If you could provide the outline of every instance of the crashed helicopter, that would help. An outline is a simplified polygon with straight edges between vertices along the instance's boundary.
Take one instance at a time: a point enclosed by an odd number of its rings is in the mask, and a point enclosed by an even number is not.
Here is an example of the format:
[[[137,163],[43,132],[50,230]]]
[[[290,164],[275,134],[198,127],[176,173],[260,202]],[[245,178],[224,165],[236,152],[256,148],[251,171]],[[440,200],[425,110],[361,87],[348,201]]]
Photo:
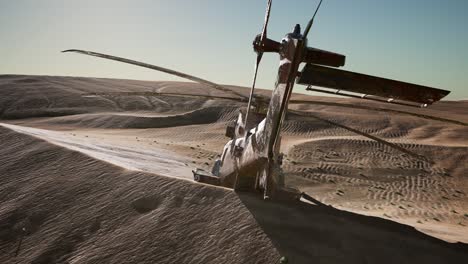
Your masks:
[[[293,198],[297,199],[300,195],[298,191],[285,186],[284,175],[281,168],[283,156],[280,152],[281,140],[281,129],[289,104],[314,104],[383,111],[394,113],[416,115],[405,111],[318,101],[290,100],[295,83],[308,86],[306,90],[401,105],[419,107],[426,107],[438,101],[447,95],[449,91],[336,69],[345,65],[345,55],[309,47],[307,38],[322,0],[318,5],[313,16],[302,32],[300,25],[295,25],[293,30],[278,42],[267,37],[267,29],[273,0],[268,0],[262,33],[253,40],[253,48],[257,55],[254,75],[249,97],[226,87],[188,74],[157,66],[123,58],[95,52],[73,49],[62,52],[74,52],[127,63],[164,72],[200,83],[234,96],[206,96],[165,92],[143,93],[113,93],[121,95],[172,96],[197,96],[232,100],[248,103],[247,108],[239,113],[237,121],[226,128],[226,136],[230,138],[224,147],[220,156],[215,162],[210,172],[200,169],[193,170],[195,181],[232,188],[235,190],[256,191],[262,192],[264,198]],[[278,53],[280,60],[275,87],[270,98],[255,94],[255,85],[259,65],[264,53]],[[360,131],[311,115],[295,111],[296,114],[309,116],[369,138],[405,153],[416,159],[428,160],[426,158],[397,145]],[[418,117],[456,123],[457,121],[449,120],[423,115],[417,115]],[[94,93],[86,96],[112,96],[112,93],[102,94]],[[299,69],[304,62],[305,66],[300,71]]]

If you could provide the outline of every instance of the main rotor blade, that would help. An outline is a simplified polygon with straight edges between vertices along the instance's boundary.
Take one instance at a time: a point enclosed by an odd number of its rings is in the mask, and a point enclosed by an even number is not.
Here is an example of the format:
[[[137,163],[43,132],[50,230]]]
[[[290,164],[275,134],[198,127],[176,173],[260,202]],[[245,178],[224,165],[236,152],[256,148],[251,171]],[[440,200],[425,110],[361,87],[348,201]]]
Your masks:
[[[300,100],[290,100],[288,104],[310,104],[314,105],[333,106],[347,108],[367,110],[391,113],[408,115],[417,117],[425,119],[432,120],[460,125],[464,126],[468,126],[468,124],[460,121],[454,120],[438,117],[422,114],[415,113],[399,110],[389,109],[369,106],[357,105],[341,103],[327,102],[322,101]],[[297,110],[296,110],[298,112],[302,112]]]
[[[376,107],[339,103],[319,101],[303,100],[290,100],[288,104],[309,104],[325,106],[330,106],[357,109],[391,113],[408,115],[413,116],[424,119],[432,120],[465,126],[468,126],[468,124],[460,121],[448,119],[444,118],[409,112],[398,110],[388,109]],[[82,97],[107,96],[175,96],[182,97],[186,96],[191,97],[197,97],[211,99],[220,99],[229,100],[237,102],[245,103],[248,101],[243,98],[230,97],[224,96],[216,96],[185,93],[159,92],[110,92],[106,93],[86,93],[81,95]],[[253,101],[265,101],[267,104],[269,99],[256,95],[258,96],[253,95],[252,103],[256,103]],[[307,113],[299,110],[294,110],[294,112]]]
[[[239,93],[227,88],[220,85],[195,76],[169,69],[141,62],[120,57],[89,51],[72,49],[61,51],[64,52],[73,52],[86,55],[98,57],[121,62],[138,66],[155,70],[163,72],[180,77],[196,82],[207,85],[218,90],[231,93],[243,98],[247,98],[247,97]]]
[[[196,94],[177,93],[165,92],[109,92],[107,93],[89,93],[83,94],[80,96],[85,97],[94,97],[98,96],[102,97],[125,96],[141,96],[150,97],[165,96],[188,97],[195,97],[211,99],[220,99],[229,100],[237,102],[241,102],[245,103],[246,99],[229,97],[219,96],[202,95]]]
[[[355,129],[335,122],[319,117],[310,113],[291,111],[293,113],[301,116],[310,117],[320,121],[325,122],[331,125],[339,127],[352,132],[359,135],[366,137],[375,141],[404,153],[416,159],[434,164],[432,163],[434,162],[423,156],[415,153],[395,144],[379,138],[364,132]]]

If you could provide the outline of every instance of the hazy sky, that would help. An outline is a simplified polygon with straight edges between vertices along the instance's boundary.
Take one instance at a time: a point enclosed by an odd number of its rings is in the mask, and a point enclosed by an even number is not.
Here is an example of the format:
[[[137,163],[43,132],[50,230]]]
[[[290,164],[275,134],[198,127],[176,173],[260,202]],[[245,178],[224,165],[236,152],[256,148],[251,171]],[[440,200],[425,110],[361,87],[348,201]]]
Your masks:
[[[250,86],[255,56],[251,46],[254,36],[261,31],[267,0],[261,0],[89,0],[0,0],[0,74],[24,74],[85,76],[153,80],[181,80],[159,72],[83,55],[63,54],[58,51],[71,48],[84,49],[116,55],[182,71],[220,83]],[[309,36],[309,45],[347,55],[347,63],[344,69],[451,90],[450,99],[468,99],[468,0],[325,0]],[[297,23],[305,26],[319,0],[274,0],[269,28],[269,37],[278,40]],[[279,56],[275,54],[267,54],[262,62],[257,86],[264,88],[273,88]],[[296,91],[304,88],[297,85]]]

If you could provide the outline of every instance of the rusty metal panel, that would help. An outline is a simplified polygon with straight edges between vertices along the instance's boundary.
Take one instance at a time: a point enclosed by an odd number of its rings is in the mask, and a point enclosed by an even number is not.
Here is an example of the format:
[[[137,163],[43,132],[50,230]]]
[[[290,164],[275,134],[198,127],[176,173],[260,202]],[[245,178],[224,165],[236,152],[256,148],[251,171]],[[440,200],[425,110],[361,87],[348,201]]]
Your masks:
[[[441,99],[451,92],[449,91],[403,82],[352,72],[335,69],[312,64],[307,64],[304,68],[297,81],[298,84],[311,85],[358,93],[414,102],[425,104],[431,104]]]

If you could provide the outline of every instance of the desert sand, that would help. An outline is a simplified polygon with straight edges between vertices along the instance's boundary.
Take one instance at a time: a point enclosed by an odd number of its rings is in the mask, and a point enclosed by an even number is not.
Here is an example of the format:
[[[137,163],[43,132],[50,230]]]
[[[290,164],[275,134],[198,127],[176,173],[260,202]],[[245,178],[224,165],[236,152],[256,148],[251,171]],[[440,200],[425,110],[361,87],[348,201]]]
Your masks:
[[[191,170],[197,168],[209,169],[228,139],[224,136],[226,125],[233,121],[244,104],[227,100],[180,96],[140,96],[82,97],[87,93],[163,91],[209,95],[227,95],[199,84],[183,82],[158,82],[74,77],[0,75],[0,235],[0,263],[278,263],[283,255],[292,263],[468,263],[468,101],[442,101],[426,109],[381,104],[353,99],[324,97],[294,94],[293,99],[336,103],[407,111],[411,114],[309,104],[290,105],[290,109],[305,111],[312,115],[363,131],[397,144],[429,159],[422,161],[354,133],[313,118],[290,113],[284,125],[282,151],[285,155],[286,185],[297,188],[316,199],[316,203],[263,201],[259,196],[193,182]],[[231,86],[238,91],[248,95],[249,89]],[[269,90],[259,90],[261,94],[269,95]],[[437,120],[426,118],[433,115]]]

